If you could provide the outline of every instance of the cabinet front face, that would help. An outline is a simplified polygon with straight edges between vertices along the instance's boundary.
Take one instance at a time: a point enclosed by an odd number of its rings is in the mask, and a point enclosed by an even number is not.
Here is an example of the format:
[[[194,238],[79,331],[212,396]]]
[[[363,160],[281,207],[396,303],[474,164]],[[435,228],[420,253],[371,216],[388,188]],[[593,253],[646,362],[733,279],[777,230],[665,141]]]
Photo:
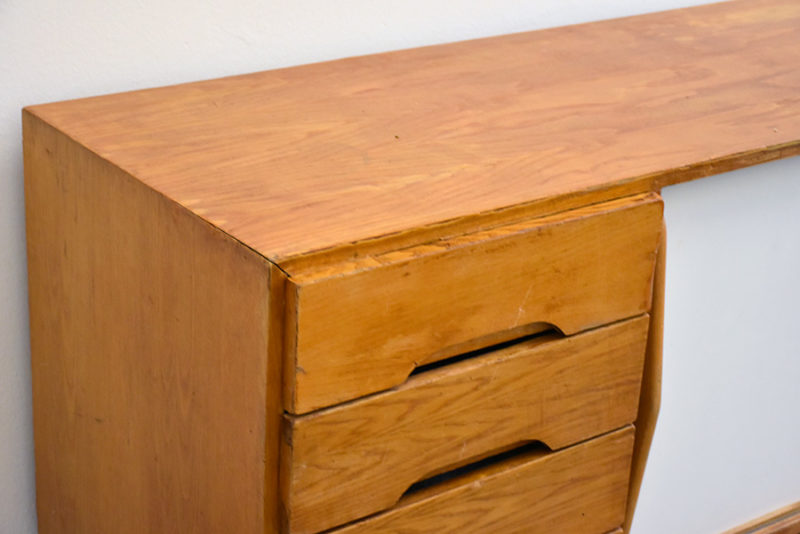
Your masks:
[[[359,261],[289,275],[286,359],[284,367],[285,407],[289,413],[301,414],[397,386],[405,381],[415,367],[552,327],[568,335],[649,311],[653,270],[660,231],[662,206],[657,195],[642,195],[587,207],[389,253]]]
[[[661,201],[657,195],[641,195],[353,261],[289,274],[284,380],[286,410],[281,457],[281,493],[285,527],[294,534],[319,532],[403,507],[408,489],[421,481],[467,466],[530,441],[540,441],[555,451],[635,422],[645,355],[655,259],[661,230]]]

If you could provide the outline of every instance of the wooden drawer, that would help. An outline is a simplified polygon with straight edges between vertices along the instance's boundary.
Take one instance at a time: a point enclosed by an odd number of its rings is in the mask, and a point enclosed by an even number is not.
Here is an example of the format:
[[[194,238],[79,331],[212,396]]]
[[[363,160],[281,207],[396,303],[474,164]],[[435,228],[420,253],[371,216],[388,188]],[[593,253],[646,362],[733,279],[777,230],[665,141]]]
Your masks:
[[[654,262],[661,225],[662,204],[658,195],[648,194],[580,208],[571,211],[375,257],[323,270],[294,273],[288,281],[284,407],[288,412],[301,414],[396,386],[404,381],[416,366],[540,330],[550,323],[567,335],[645,312],[649,309]]]
[[[465,469],[448,480],[408,493],[393,509],[333,531],[338,534],[415,534],[442,533],[475,534],[496,533],[511,534],[601,534],[613,530],[623,523],[634,434],[631,426],[557,452],[528,451],[478,469]]]
[[[566,338],[547,333],[526,341],[417,374],[396,389],[303,416],[286,416],[286,437],[282,454],[283,500],[290,532],[309,533],[324,530],[392,507],[412,484],[434,475],[520,445],[526,441],[538,440],[555,450],[632,423],[636,417],[649,318],[645,315]]]

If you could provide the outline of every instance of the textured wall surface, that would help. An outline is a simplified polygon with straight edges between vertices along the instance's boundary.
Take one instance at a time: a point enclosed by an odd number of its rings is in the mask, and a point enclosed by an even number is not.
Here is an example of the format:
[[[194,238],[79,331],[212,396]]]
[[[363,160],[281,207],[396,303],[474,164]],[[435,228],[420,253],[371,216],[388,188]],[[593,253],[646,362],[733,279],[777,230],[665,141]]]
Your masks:
[[[5,0],[0,3],[0,317],[0,511],[0,534],[33,534],[35,528],[29,351],[27,327],[20,110],[24,105],[222,76],[361,54],[547,27],[704,3],[700,0],[486,0],[322,1],[287,2],[246,0],[100,2],[96,0]],[[798,341],[791,302],[798,302],[798,239],[788,231],[800,225],[791,208],[800,198],[793,175],[800,171],[800,163],[782,162],[665,191],[670,238],[664,402],[634,532],[711,532],[723,521],[742,520],[785,503],[790,493],[799,499],[797,455],[789,454],[791,441],[797,444],[797,394],[788,385],[798,383]],[[774,254],[783,259],[777,270],[767,257]]]

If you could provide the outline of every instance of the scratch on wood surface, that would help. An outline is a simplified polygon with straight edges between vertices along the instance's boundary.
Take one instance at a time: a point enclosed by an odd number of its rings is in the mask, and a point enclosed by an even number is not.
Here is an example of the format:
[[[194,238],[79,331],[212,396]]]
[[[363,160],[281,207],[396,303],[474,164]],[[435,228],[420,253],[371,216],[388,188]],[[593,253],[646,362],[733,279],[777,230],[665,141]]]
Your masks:
[[[529,297],[533,287],[533,282],[528,287],[526,292],[518,308],[517,316],[516,317],[513,326],[514,327],[518,326],[521,319],[525,311],[524,307],[527,303]]]

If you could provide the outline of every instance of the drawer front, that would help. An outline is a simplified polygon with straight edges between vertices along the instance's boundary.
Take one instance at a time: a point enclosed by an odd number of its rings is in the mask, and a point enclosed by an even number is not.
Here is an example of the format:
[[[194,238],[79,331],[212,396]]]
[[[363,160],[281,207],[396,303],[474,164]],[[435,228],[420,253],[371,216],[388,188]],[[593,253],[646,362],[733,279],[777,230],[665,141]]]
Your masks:
[[[661,227],[662,206],[659,196],[650,194],[609,202],[373,258],[325,272],[292,274],[287,293],[287,333],[285,375],[285,409],[291,413],[304,413],[396,386],[405,380],[416,366],[535,331],[541,323],[549,323],[570,334],[646,312],[649,308],[654,261]]]
[[[390,508],[412,484],[433,475],[519,445],[527,441],[538,440],[555,450],[631,423],[636,419],[648,328],[647,315],[565,338],[546,335],[416,375],[398,388],[304,416],[286,417],[287,439],[282,453],[284,504],[291,532],[316,532]]]
[[[338,534],[425,534],[432,533],[484,534],[488,533],[519,534],[599,534],[611,531],[623,523],[634,435],[632,426],[554,453],[532,453],[464,475],[443,483],[408,495],[393,509],[333,531]]]

